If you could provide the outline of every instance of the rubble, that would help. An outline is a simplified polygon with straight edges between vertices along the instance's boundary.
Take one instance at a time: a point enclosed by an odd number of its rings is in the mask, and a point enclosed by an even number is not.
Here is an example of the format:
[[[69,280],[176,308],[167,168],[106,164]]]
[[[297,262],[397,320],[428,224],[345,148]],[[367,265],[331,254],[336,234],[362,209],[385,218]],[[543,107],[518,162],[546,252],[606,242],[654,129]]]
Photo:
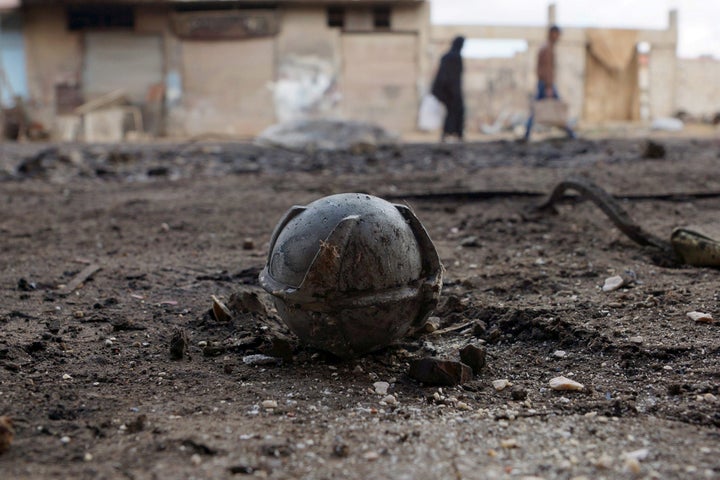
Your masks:
[[[509,380],[505,379],[497,379],[499,380],[494,380],[492,383],[494,389],[499,392],[502,391],[509,386],[513,385],[512,384]]]
[[[213,302],[212,309],[213,314],[215,319],[221,322],[226,322],[232,320],[232,314],[229,308],[221,301],[214,295],[210,295]]]
[[[695,311],[687,312],[687,316],[692,320],[698,323],[713,323],[714,320],[711,314]]]
[[[386,395],[388,391],[390,384],[387,382],[379,381],[381,382],[375,382],[373,385],[375,393],[381,395]]]
[[[586,387],[580,383],[570,379],[563,376],[553,377],[549,382],[549,385],[552,390],[561,391],[579,391],[584,389]]]
[[[666,154],[666,149],[664,145],[658,142],[652,140],[648,140],[646,144],[645,148],[643,152],[643,158],[652,159],[660,159],[665,158]]]
[[[471,367],[475,375],[477,375],[486,367],[486,350],[483,346],[468,345],[460,350],[460,358],[463,363]]]
[[[184,358],[189,343],[187,333],[182,329],[178,328],[173,331],[172,336],[170,340],[169,345],[170,358],[173,360],[181,360]]]
[[[467,365],[460,362],[429,357],[413,360],[410,365],[409,376],[414,379],[420,382],[428,385],[449,386],[466,383],[472,379],[472,369]]]
[[[311,119],[309,120],[296,120],[271,126],[262,132],[256,139],[256,143],[262,146],[277,147],[297,151],[307,152],[322,151],[333,151],[366,152],[375,150],[380,147],[395,145],[398,140],[397,136],[376,125],[359,121],[324,119]]]

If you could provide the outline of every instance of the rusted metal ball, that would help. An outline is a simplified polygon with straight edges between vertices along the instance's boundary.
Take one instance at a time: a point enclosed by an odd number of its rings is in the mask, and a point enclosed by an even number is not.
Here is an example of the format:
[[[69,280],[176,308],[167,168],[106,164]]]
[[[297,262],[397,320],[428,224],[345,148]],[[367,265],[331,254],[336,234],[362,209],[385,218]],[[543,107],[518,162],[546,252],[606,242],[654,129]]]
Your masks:
[[[420,326],[437,304],[442,284],[442,267],[437,252],[424,227],[410,209],[367,194],[349,193],[324,197],[305,206],[292,207],[276,227],[271,240],[267,263],[260,275],[260,283],[274,298],[279,315],[302,342],[342,357],[353,357],[384,347],[403,336],[413,327]]]

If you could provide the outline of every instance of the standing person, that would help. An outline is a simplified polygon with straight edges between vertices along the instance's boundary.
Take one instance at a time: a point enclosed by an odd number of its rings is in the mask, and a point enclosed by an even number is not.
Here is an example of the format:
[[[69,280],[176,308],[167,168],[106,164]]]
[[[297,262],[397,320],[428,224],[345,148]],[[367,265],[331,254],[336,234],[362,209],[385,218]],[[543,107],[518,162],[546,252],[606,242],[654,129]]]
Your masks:
[[[431,93],[446,107],[446,114],[441,141],[445,142],[448,136],[455,136],[462,142],[464,126],[464,106],[462,86],[463,63],[461,53],[464,43],[464,37],[458,36],[453,41],[450,49],[442,58],[433,84]]]
[[[555,81],[555,45],[559,39],[561,34],[561,29],[557,26],[553,24],[548,31],[548,38],[547,42],[540,50],[538,54],[536,74],[538,78],[537,89],[535,100],[539,100],[547,98],[559,99]],[[524,140],[528,142],[533,126],[534,116],[532,113],[527,122]],[[575,138],[575,134],[571,128],[566,126],[565,130],[569,138]]]

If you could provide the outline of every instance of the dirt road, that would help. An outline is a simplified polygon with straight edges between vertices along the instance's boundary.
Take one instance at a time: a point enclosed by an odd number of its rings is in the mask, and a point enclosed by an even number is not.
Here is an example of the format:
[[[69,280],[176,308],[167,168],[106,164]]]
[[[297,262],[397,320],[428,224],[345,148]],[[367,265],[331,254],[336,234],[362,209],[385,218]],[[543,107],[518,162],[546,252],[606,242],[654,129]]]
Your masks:
[[[233,291],[255,292],[271,231],[286,209],[331,193],[361,191],[400,200],[410,193],[477,191],[545,192],[568,174],[586,175],[616,194],[720,192],[720,144],[711,140],[665,140],[666,158],[643,159],[644,139],[519,143],[501,142],[452,146],[413,145],[355,154],[285,152],[238,144],[170,144],[137,146],[3,145],[0,152],[0,415],[12,416],[17,434],[11,448],[0,457],[1,478],[354,478],[435,479],[534,478],[719,478],[720,470],[720,323],[695,323],[685,315],[691,311],[708,312],[720,321],[720,271],[700,268],[664,268],[624,237],[589,202],[565,202],[556,216],[527,214],[537,197],[518,195],[477,199],[409,201],[437,245],[447,272],[439,311],[440,332],[422,335],[361,359],[344,362],[294,344],[273,345],[273,309],[239,313],[230,322],[217,321],[209,312],[214,294],[228,302]],[[627,211],[653,233],[667,238],[675,226],[719,221],[720,198],[626,201]],[[429,355],[454,359],[467,343],[487,348],[488,367],[469,384],[441,389],[418,384],[407,375],[410,360]],[[177,362],[170,359],[170,340],[178,330],[187,334],[187,355]],[[559,392],[549,389],[549,379],[562,375],[585,385],[582,391]],[[101,267],[67,296],[62,290],[89,264]],[[611,292],[602,292],[604,278],[623,274],[630,284]],[[285,356],[285,361],[255,364],[259,354]],[[375,393],[378,381],[389,383],[388,394]],[[492,383],[505,378],[510,384],[499,392]]]

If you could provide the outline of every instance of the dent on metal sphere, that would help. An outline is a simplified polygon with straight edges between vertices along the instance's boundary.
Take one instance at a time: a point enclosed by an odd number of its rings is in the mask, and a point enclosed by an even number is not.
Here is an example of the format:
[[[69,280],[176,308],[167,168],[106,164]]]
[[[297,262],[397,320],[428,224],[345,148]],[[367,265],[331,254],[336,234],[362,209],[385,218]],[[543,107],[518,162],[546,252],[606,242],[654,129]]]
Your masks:
[[[406,334],[411,327],[420,326],[437,304],[442,284],[442,266],[436,250],[427,232],[409,207],[393,204],[374,196],[356,193],[348,193],[324,197],[305,206],[294,206],[285,215],[273,232],[267,264],[260,275],[260,283],[274,298],[279,315],[287,325],[303,342],[342,357],[357,356],[388,345]]]

